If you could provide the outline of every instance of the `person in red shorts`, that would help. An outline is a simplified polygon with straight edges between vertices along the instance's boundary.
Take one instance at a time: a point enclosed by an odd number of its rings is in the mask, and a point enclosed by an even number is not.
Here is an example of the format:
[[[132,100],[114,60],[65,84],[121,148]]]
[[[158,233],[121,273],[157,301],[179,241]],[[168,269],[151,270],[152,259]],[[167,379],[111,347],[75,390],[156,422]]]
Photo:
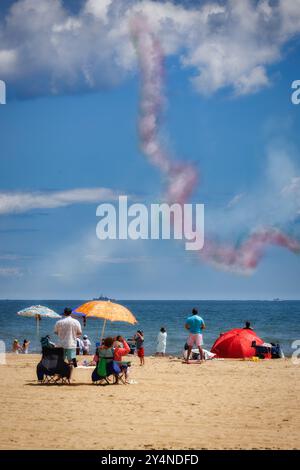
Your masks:
[[[136,342],[137,354],[140,359],[140,366],[142,366],[145,364],[144,355],[144,335],[142,331],[140,330],[139,329],[134,337],[134,338]]]

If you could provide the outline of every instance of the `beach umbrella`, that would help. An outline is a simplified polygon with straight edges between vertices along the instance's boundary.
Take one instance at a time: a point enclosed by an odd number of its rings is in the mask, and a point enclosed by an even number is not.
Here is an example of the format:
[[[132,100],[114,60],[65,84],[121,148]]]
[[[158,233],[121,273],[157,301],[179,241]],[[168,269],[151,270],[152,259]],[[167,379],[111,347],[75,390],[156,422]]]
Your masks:
[[[39,333],[39,324],[42,318],[48,318],[57,319],[57,320],[61,318],[55,311],[47,307],[40,305],[35,305],[23,309],[17,312],[17,316],[18,315],[26,317],[34,317],[36,320],[37,336]]]
[[[263,344],[263,340],[257,336],[257,335],[253,330],[241,328],[237,328],[221,334],[212,347],[211,352],[216,354],[217,357],[222,358],[242,358],[253,357],[255,354],[255,348],[252,347],[252,342],[256,341],[257,346]]]
[[[133,324],[137,323],[137,321],[133,314],[125,306],[109,301],[90,301],[83,304],[73,310],[72,314],[75,316],[84,317],[85,319],[90,318],[100,318],[104,319],[104,321],[100,339],[101,342],[103,339],[107,320],[112,322],[116,321],[130,323],[128,324]]]

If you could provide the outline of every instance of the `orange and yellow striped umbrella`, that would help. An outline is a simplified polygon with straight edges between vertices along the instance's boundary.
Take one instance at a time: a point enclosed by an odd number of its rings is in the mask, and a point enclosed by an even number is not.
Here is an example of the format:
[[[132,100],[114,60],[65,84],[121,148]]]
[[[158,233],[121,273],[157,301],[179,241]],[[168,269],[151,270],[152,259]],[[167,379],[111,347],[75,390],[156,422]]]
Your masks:
[[[115,321],[124,322],[136,325],[137,321],[133,314],[127,308],[122,305],[109,301],[90,301],[83,304],[72,311],[73,315],[88,318],[104,318],[104,323],[101,335],[101,341],[103,337],[105,329],[106,321]]]
[[[86,317],[95,318],[101,318],[112,321],[118,321],[133,324],[137,323],[137,321],[133,314],[127,308],[122,305],[109,301],[91,301],[86,303],[85,303],[73,310],[73,314],[78,314]]]

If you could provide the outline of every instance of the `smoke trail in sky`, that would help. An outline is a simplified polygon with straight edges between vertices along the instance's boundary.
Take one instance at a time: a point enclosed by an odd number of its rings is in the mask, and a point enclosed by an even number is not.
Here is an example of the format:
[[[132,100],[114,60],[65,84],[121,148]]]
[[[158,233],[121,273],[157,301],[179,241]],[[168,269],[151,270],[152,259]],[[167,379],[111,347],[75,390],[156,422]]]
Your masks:
[[[201,253],[202,257],[211,263],[222,269],[234,271],[244,274],[251,273],[257,266],[264,254],[267,245],[272,245],[284,247],[295,253],[300,253],[300,246],[299,242],[278,230],[274,228],[265,228],[254,232],[238,247],[229,246],[218,244],[210,240],[206,242]]]
[[[194,190],[198,181],[198,175],[194,166],[183,162],[175,163],[161,141],[161,122],[165,99],[163,92],[163,79],[164,75],[163,62],[163,54],[159,42],[150,29],[145,17],[141,14],[135,16],[131,21],[131,32],[136,48],[140,68],[141,82],[140,112],[138,126],[141,149],[152,165],[154,165],[166,179],[166,200],[171,203],[176,202],[182,204],[186,203]],[[201,258],[220,268],[246,274],[254,270],[262,258],[268,245],[272,245],[284,247],[295,253],[300,252],[300,245],[298,241],[291,238],[277,229],[272,227],[255,230],[240,246],[232,246],[218,243],[211,240],[205,240],[204,248],[200,253]]]
[[[141,15],[136,15],[131,22],[131,31],[135,43],[139,61],[141,76],[141,90],[140,113],[138,126],[141,149],[148,158],[151,164],[157,167],[165,178],[167,190],[166,199],[171,202],[177,202],[183,204],[189,197],[192,193],[196,185],[198,178],[196,170],[191,164],[183,163],[175,163],[171,158],[168,152],[161,143],[160,132],[161,119],[165,101],[163,93],[163,54],[158,40],[154,37],[149,28],[146,19]]]

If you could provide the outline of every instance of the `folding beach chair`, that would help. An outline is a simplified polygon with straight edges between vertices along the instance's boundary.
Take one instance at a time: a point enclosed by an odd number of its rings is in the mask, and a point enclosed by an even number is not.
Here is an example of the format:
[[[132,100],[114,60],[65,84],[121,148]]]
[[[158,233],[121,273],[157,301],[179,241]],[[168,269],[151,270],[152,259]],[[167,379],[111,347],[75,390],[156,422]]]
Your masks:
[[[124,375],[124,371],[116,361],[114,361],[113,357],[101,357],[97,365],[92,374],[92,380],[94,384],[101,385],[108,385],[112,383],[117,384],[120,380],[124,383],[122,379],[123,375]],[[112,378],[114,382],[110,382],[110,378]]]
[[[45,384],[70,384],[71,366],[65,362],[64,357],[64,348],[54,348],[44,347],[42,351],[42,358],[37,367],[37,377],[39,382]]]
[[[121,370],[121,371],[118,377],[118,381],[124,384],[124,386],[127,382],[126,381],[126,376],[127,368],[132,366],[130,361],[117,361],[117,363],[119,366]]]

